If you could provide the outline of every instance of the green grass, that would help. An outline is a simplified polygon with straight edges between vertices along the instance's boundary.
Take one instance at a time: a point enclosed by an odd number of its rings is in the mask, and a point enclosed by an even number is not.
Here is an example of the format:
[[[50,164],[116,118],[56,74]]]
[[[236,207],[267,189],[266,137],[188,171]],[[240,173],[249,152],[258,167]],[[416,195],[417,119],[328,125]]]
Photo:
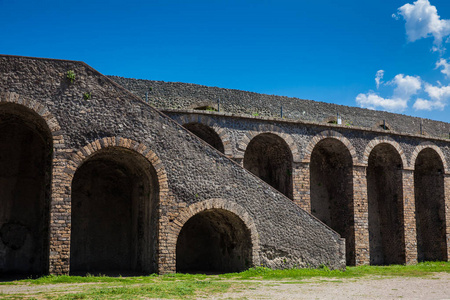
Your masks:
[[[281,283],[291,282],[302,283],[303,279],[317,278],[320,282],[332,278],[336,282],[343,282],[335,279],[358,278],[365,276],[375,276],[379,278],[405,276],[413,277],[426,276],[436,272],[445,272],[450,273],[450,262],[426,262],[415,265],[367,266],[349,267],[345,270],[331,270],[326,267],[315,269],[300,269],[274,270],[262,267],[253,268],[243,272],[216,275],[194,274],[177,274],[157,275],[153,274],[148,276],[132,277],[82,276],[46,276],[35,279],[28,279],[0,283],[3,285],[24,285],[30,288],[37,287],[37,291],[33,295],[29,294],[4,294],[0,291],[0,299],[43,299],[128,299],[151,298],[174,298],[178,299],[185,298],[207,297],[211,295],[244,288],[249,289],[257,287],[263,280],[277,280]],[[45,289],[39,288],[40,285],[51,285],[56,285]]]
[[[40,277],[36,279],[26,279],[0,283],[3,284],[12,284],[29,283],[33,285],[67,283],[65,284],[76,283],[112,283],[135,284],[140,284],[154,282],[155,280],[166,281],[181,281],[202,280],[214,278],[213,276],[202,274],[183,274],[177,273],[175,274],[160,275],[154,274],[146,276],[124,277],[111,277],[103,275],[72,276],[64,275],[51,275]]]
[[[195,296],[198,294],[212,294],[226,291],[230,287],[230,283],[207,281],[179,281],[177,282],[154,282],[150,284],[140,285],[105,286],[88,288],[82,292],[70,293],[58,296],[56,299],[134,299],[143,297],[160,298],[190,298]]]
[[[252,268],[248,270],[238,273],[229,273],[217,275],[193,274],[184,274],[178,273],[174,274],[160,275],[152,274],[147,276],[133,277],[110,277],[101,275],[97,276],[90,275],[86,276],[73,276],[63,275],[57,276],[53,275],[45,276],[35,279],[27,279],[0,283],[4,285],[27,283],[35,285],[44,284],[73,283],[112,283],[135,284],[142,284],[152,282],[156,280],[165,281],[190,281],[231,279],[235,280],[270,279],[297,279],[318,277],[337,278],[351,278],[371,275],[384,276],[426,276],[435,272],[446,272],[450,273],[450,262],[424,262],[414,265],[367,266],[349,267],[345,270],[331,270],[326,267],[315,269],[295,269],[275,270],[263,267]]]
[[[367,266],[349,267],[345,270],[331,270],[326,267],[317,269],[298,269],[276,270],[261,267],[259,268],[253,268],[240,273],[232,273],[220,275],[220,276],[228,278],[247,280],[256,279],[294,279],[296,280],[316,277],[335,278],[352,278],[371,275],[382,276],[407,276],[412,277],[429,275],[435,272],[450,272],[450,262],[426,262],[415,265],[410,265],[406,266],[402,265],[378,266]]]
[[[190,299],[202,295],[208,295],[225,292],[231,287],[231,283],[218,280],[201,280],[196,278],[180,280],[168,280],[162,276],[156,276],[119,278],[99,276],[80,277],[76,276],[48,276],[33,280],[30,279],[17,281],[20,283],[38,288],[33,294],[24,294],[23,291],[16,294],[2,294],[0,291],[0,299],[43,299],[134,299],[153,298]],[[47,290],[39,289],[39,285],[48,285],[55,284],[55,286]]]

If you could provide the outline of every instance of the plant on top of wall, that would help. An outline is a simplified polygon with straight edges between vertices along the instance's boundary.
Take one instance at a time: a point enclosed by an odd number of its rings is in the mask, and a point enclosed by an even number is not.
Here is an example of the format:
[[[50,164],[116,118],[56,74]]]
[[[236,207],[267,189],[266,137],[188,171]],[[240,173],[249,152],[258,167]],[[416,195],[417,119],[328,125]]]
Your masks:
[[[83,96],[84,100],[88,100],[91,99],[91,93],[89,92],[87,92],[83,94]]]
[[[69,79],[72,84],[75,79],[75,72],[72,70],[68,70],[66,74],[67,79]]]

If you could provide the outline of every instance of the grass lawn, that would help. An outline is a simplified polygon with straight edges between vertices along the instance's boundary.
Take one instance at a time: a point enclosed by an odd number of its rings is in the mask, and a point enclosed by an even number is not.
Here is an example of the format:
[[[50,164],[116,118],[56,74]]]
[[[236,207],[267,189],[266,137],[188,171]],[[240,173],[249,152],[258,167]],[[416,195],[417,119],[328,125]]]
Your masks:
[[[184,298],[207,297],[211,295],[232,291],[255,288],[263,280],[292,280],[298,282],[305,279],[316,278],[325,280],[331,278],[358,278],[366,276],[389,277],[407,276],[412,277],[427,276],[436,272],[450,272],[450,262],[426,262],[415,265],[369,266],[349,267],[345,270],[331,270],[327,268],[313,269],[301,269],[273,270],[261,267],[238,273],[231,273],[216,275],[194,274],[183,274],[153,275],[136,277],[78,276],[46,276],[35,279],[29,279],[0,282],[0,299],[107,299]]]

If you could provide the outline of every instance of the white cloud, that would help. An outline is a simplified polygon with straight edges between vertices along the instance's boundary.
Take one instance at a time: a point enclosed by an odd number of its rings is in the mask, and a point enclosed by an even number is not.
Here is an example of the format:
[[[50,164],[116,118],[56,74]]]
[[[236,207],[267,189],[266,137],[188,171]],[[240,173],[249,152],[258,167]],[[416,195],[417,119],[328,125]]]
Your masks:
[[[377,88],[378,89],[381,83],[384,83],[381,81],[384,75],[384,70],[378,70],[376,74],[375,80]]]
[[[443,110],[445,107],[446,105],[447,104],[439,101],[435,101],[427,100],[420,98],[418,98],[414,104],[413,107],[415,110],[429,110],[427,111],[436,110]]]
[[[441,58],[436,64],[436,68],[442,67],[443,69],[442,68],[441,72],[446,75],[446,77],[450,77],[450,63],[448,63],[446,59]]]
[[[404,111],[408,106],[407,104],[411,97],[417,93],[421,88],[421,82],[420,77],[410,76],[406,76],[402,74],[397,74],[392,81],[387,83],[396,86],[393,92],[393,96],[390,98],[384,98],[371,91],[365,94],[363,93],[358,94],[356,98],[356,102],[362,107],[372,109],[381,108],[385,110],[392,111]],[[377,74],[375,81],[378,83],[377,79],[380,74],[381,69]]]
[[[430,84],[426,84],[425,87],[425,92],[427,92],[430,98],[435,100],[438,101],[445,101],[450,98],[450,86],[441,86],[443,87],[434,86]]]
[[[430,84],[425,84],[425,91],[431,99],[427,100],[420,98],[417,99],[413,106],[414,109],[419,110],[433,110],[437,109],[439,110],[443,110],[447,104],[450,98],[450,86],[434,86]]]
[[[403,99],[397,98],[390,99],[381,97],[372,91],[365,94],[362,93],[356,96],[356,101],[361,107],[371,109],[375,109],[380,107],[385,110],[392,111],[402,111],[407,108],[407,101]]]
[[[398,9],[398,13],[406,20],[405,27],[408,40],[412,42],[422,38],[426,38],[430,36],[434,36],[434,43],[439,46],[441,45],[442,39],[450,34],[450,20],[441,19],[437,12],[436,7],[430,4],[429,0],[418,0],[411,4],[405,4]],[[433,47],[433,50],[439,50],[439,47]]]
[[[397,86],[394,90],[393,98],[399,98],[407,100],[409,100],[411,96],[417,93],[421,88],[421,82],[420,77],[416,76],[405,76],[402,74],[397,74],[391,82]]]
[[[430,111],[433,110],[433,102],[431,101],[420,98],[418,98],[415,102],[413,106],[414,109],[417,110],[426,110]]]
[[[446,86],[442,85],[438,80],[436,86],[422,81],[419,76],[410,76],[402,74],[396,75],[392,80],[383,82],[384,70],[377,70],[375,80],[377,90],[382,86],[386,87],[391,86],[393,89],[391,97],[381,97],[378,92],[370,91],[366,93],[357,94],[356,101],[361,107],[372,109],[381,109],[396,112],[401,112],[408,108],[408,102],[415,98],[413,108],[416,110],[443,110],[450,101],[450,85]],[[408,41],[413,42],[420,39],[429,37],[433,38],[433,51],[438,51],[442,54],[445,49],[442,44],[445,43],[450,43],[450,19],[441,19],[435,6],[431,5],[429,0],[415,0],[412,4],[408,3],[398,8],[398,13],[391,16],[397,20],[401,17],[405,20],[405,28]],[[436,63],[435,69],[439,69],[441,73],[450,79],[450,59],[441,58]]]

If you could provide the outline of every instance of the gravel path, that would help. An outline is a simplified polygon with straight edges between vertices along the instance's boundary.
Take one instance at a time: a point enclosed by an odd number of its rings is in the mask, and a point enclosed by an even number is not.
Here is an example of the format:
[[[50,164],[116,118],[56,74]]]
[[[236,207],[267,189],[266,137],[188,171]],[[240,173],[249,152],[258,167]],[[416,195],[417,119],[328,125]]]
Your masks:
[[[450,273],[438,273],[430,277],[413,278],[409,277],[398,277],[392,278],[368,277],[357,279],[331,280],[316,279],[308,281],[297,282],[279,281],[261,281],[259,286],[254,289],[248,289],[234,293],[227,293],[211,299],[319,299],[323,300],[332,299],[334,300],[339,299],[450,299]]]

